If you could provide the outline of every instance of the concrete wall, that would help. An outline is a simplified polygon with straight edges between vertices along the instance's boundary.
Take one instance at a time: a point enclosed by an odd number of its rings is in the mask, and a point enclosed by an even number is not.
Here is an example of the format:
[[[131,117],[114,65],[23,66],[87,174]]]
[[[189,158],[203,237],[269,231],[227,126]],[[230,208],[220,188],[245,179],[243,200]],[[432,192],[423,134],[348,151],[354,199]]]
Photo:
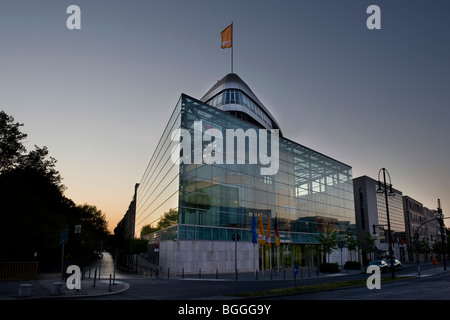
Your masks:
[[[184,271],[184,275],[194,274],[198,274],[200,267],[203,274],[215,274],[217,269],[219,273],[235,273],[235,242],[217,241],[178,240],[176,241],[162,241],[160,244],[160,265],[164,268],[170,268],[170,273],[174,272],[179,275]],[[252,272],[258,268],[258,245],[254,245],[250,242],[239,241],[237,244],[237,268],[239,272]]]

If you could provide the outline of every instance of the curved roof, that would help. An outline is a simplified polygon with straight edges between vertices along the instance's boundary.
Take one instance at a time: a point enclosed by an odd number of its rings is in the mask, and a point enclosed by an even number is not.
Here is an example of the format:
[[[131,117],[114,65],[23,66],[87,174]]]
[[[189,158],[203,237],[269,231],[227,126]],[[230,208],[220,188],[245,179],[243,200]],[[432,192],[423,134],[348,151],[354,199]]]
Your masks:
[[[249,87],[238,75],[233,73],[229,73],[215,84],[208,91],[200,100],[203,102],[207,103],[213,98],[222,92],[228,89],[236,89],[241,91],[255,103],[266,115],[271,121],[273,125],[270,126],[259,116],[247,108],[239,104],[228,104],[218,107],[224,111],[236,111],[245,113],[249,116],[256,120],[260,125],[267,129],[280,129],[279,125],[275,119],[269,111],[256,96]],[[281,129],[280,134],[281,136]]]

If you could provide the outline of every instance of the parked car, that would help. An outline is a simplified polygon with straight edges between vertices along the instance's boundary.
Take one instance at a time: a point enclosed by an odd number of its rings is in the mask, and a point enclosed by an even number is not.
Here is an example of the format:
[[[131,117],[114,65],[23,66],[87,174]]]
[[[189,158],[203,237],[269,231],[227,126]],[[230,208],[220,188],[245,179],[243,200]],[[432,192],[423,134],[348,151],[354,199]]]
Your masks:
[[[402,270],[402,264],[399,260],[394,258],[393,260],[394,264],[394,269],[395,271],[399,271]],[[388,267],[389,272],[391,269],[391,260],[390,258],[386,258],[383,260],[387,263]]]
[[[389,267],[385,260],[373,260],[372,261],[371,260],[366,268],[366,272],[368,266],[374,265],[379,267],[381,272],[384,273],[388,272],[389,271]]]

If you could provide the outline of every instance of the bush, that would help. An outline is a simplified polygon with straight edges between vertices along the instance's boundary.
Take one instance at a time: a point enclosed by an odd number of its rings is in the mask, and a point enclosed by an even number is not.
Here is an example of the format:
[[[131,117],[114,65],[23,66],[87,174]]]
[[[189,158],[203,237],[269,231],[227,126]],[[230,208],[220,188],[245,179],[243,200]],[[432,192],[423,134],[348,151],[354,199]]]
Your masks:
[[[360,270],[361,268],[361,263],[356,261],[346,261],[344,267],[344,269],[349,270]]]
[[[340,268],[338,264],[339,263],[324,263],[319,266],[319,268],[320,272],[327,273],[336,273],[340,272]]]

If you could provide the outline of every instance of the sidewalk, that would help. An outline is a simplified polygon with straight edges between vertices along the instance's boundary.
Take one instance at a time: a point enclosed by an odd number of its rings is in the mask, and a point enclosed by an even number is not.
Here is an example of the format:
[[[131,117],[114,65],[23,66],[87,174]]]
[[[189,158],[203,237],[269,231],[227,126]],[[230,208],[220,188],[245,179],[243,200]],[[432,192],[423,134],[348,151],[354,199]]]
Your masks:
[[[364,270],[345,270],[335,273],[318,273],[316,268],[312,268],[309,270],[305,267],[299,269],[299,271],[295,277],[292,270],[293,269],[284,269],[278,274],[272,273],[268,270],[253,272],[238,273],[237,278],[240,281],[279,281],[283,280],[290,281],[294,281],[295,278],[300,281],[307,279],[314,279],[328,277],[336,277],[364,273]],[[204,274],[200,272],[198,274],[180,275],[181,274],[170,275],[170,279],[195,280],[211,280],[234,281],[236,276],[235,273],[228,273]],[[163,278],[167,278],[166,272]]]
[[[68,299],[109,295],[120,293],[128,289],[129,285],[123,281],[116,280],[114,284],[110,283],[109,278],[96,279],[94,284],[94,278],[81,280],[81,289],[77,290],[75,289],[71,290],[67,288],[66,282],[61,280],[61,273],[42,273],[37,275],[37,279],[29,280],[0,281],[0,300],[18,300],[41,299]],[[20,288],[24,283],[27,288]]]

